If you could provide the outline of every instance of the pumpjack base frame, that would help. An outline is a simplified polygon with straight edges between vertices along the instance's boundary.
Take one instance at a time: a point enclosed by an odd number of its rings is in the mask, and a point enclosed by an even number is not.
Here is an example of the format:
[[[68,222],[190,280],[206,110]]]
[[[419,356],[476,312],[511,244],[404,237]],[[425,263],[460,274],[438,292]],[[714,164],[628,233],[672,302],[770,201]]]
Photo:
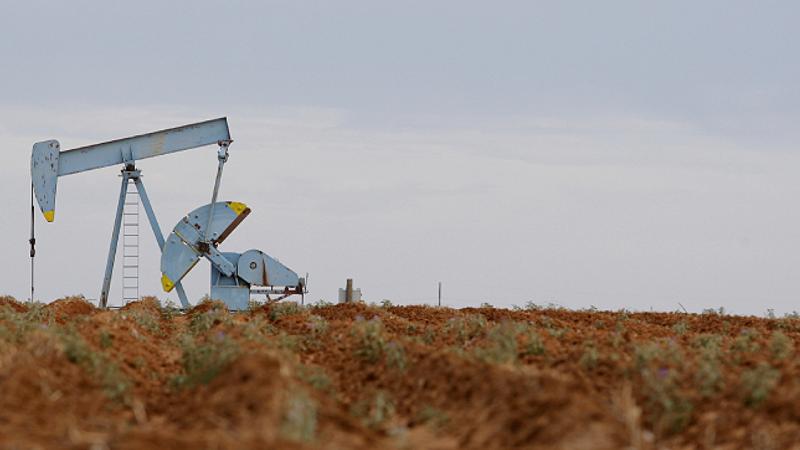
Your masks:
[[[127,161],[121,172],[121,187],[111,239],[100,298],[100,307],[107,308],[108,299],[116,256],[124,208],[129,181],[133,180],[137,190],[143,207],[160,250],[163,249],[165,241],[148,196],[141,178],[141,171],[137,169],[132,161]],[[182,308],[189,309],[190,305],[182,284],[178,282],[175,286]]]

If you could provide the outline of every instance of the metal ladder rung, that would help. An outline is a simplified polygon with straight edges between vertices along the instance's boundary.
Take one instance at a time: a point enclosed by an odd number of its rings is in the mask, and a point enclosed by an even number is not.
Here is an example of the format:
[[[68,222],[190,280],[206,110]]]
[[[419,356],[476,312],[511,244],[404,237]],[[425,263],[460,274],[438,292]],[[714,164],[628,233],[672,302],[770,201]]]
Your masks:
[[[130,301],[138,300],[139,296],[139,235],[140,196],[133,180],[130,180],[126,190],[126,199],[123,204],[122,219],[122,233],[123,239],[122,264],[123,268],[122,275],[122,300],[125,305]]]

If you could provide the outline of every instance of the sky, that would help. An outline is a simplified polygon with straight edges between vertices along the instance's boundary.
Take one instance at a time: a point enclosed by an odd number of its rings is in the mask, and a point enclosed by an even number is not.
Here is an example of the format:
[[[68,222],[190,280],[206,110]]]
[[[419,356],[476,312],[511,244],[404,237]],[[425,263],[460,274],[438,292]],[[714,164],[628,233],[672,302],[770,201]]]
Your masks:
[[[34,142],[55,138],[67,149],[226,115],[233,140],[219,198],[245,202],[253,212],[220,248],[228,252],[259,248],[310,279],[308,301],[335,300],[346,278],[353,278],[367,300],[435,304],[438,281],[443,283],[443,303],[449,306],[553,304],[565,307],[698,312],[721,307],[738,314],[786,313],[800,309],[800,214],[791,201],[800,194],[800,60],[797,56],[799,5],[789,1],[606,1],[416,1],[110,2],[90,1],[56,2],[0,0],[0,200],[5,208],[0,220],[5,246],[0,263],[0,294],[29,298],[30,152]],[[98,298],[119,189],[119,168],[106,168],[59,179],[55,222],[48,224],[37,214],[36,299],[46,302],[73,293]],[[189,211],[211,201],[217,150],[210,146],[138,163],[162,229],[166,233]],[[178,301],[160,289],[159,252],[148,228],[142,227],[140,293]],[[208,293],[209,265],[201,262],[184,282],[192,302]],[[120,303],[120,271],[112,282],[111,303]]]

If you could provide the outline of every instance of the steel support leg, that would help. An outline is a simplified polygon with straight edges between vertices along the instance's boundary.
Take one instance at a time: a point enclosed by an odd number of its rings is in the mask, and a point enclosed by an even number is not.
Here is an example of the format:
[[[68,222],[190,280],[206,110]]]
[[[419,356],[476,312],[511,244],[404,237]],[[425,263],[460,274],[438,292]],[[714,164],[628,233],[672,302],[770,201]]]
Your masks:
[[[99,302],[101,308],[107,308],[108,298],[118,242],[124,208],[129,177],[129,172],[123,169],[121,188],[115,220],[110,243],[106,268],[101,292]]]
[[[163,235],[151,205],[144,186],[139,176],[133,177],[133,179],[139,194],[141,202],[144,208],[159,247],[162,251],[165,244],[165,242]],[[180,280],[175,286],[181,304],[183,308],[187,309],[191,306],[188,301],[185,291],[182,286]]]

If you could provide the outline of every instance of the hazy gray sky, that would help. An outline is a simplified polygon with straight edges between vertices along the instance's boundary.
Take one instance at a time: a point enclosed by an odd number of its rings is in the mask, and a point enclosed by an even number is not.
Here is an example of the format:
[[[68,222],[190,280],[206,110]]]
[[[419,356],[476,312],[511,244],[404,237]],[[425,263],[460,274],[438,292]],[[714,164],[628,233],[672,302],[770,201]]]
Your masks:
[[[349,276],[370,300],[390,299],[398,303],[433,301],[441,279],[447,304],[461,306],[487,301],[497,305],[554,302],[565,306],[673,310],[681,303],[692,311],[721,306],[739,313],[800,310],[800,214],[792,201],[800,194],[800,110],[799,7],[796,2],[705,1],[515,2],[418,1],[258,2],[0,2],[0,141],[4,154],[0,172],[1,229],[7,243],[0,266],[0,293],[28,298],[29,157],[33,142],[54,138],[67,148],[227,115],[234,140],[222,184],[222,198],[246,202],[254,212],[222,247],[228,251],[261,248],[300,273],[311,272],[311,300],[333,298]],[[98,297],[118,189],[117,168],[64,177],[59,183],[55,224],[38,221],[38,295],[46,301],[73,292]],[[140,162],[162,228],[167,233],[185,213],[209,201],[216,161],[213,147]],[[142,292],[160,295],[157,249],[148,229],[142,228]],[[208,291],[208,264],[196,267],[185,284],[195,300]]]

